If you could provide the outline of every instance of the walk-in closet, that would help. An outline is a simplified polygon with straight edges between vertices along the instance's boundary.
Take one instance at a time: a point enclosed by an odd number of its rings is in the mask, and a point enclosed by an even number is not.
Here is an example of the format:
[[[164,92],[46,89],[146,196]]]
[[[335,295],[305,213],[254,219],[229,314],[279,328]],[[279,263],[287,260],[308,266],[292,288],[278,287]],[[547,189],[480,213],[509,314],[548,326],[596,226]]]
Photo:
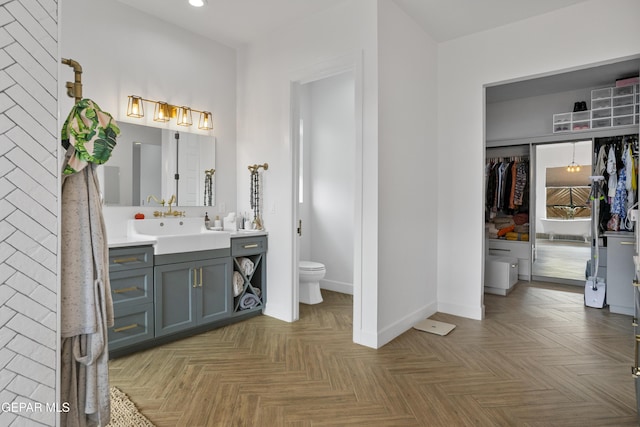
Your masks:
[[[640,90],[633,79],[640,69],[640,58],[524,81],[486,87],[485,193],[483,197],[485,217],[485,292],[507,296],[519,281],[544,281],[583,287],[591,269],[596,239],[601,249],[598,276],[612,282],[612,312],[633,314],[626,305],[631,303],[631,290],[616,300],[616,284],[624,280],[630,283],[633,270],[632,259],[635,241],[629,210],[637,200],[637,175]],[[601,215],[595,232],[591,202],[591,175],[605,175],[607,196],[599,205]],[[526,198],[520,191],[525,188]]]

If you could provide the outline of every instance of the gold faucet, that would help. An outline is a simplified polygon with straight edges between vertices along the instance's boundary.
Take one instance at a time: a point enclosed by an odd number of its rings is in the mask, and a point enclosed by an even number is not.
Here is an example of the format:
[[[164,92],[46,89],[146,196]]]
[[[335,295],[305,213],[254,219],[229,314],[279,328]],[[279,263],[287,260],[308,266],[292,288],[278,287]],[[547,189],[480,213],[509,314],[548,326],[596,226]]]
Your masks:
[[[176,198],[175,194],[174,196],[173,194],[167,202],[168,206],[169,204],[169,208],[165,215],[172,215],[175,213],[173,213],[171,205],[175,202]]]
[[[161,205],[163,206],[165,205],[165,201],[164,199],[160,200],[153,195],[149,195],[147,198],[147,203],[148,203],[153,199],[156,203]]]

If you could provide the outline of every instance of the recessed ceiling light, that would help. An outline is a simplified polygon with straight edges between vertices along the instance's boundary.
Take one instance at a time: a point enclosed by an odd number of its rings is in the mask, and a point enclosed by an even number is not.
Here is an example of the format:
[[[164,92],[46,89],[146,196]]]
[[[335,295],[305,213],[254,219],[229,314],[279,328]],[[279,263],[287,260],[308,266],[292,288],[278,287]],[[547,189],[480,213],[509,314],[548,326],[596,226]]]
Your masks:
[[[200,7],[204,6],[205,2],[205,0],[189,0],[189,4],[192,6],[196,7]]]

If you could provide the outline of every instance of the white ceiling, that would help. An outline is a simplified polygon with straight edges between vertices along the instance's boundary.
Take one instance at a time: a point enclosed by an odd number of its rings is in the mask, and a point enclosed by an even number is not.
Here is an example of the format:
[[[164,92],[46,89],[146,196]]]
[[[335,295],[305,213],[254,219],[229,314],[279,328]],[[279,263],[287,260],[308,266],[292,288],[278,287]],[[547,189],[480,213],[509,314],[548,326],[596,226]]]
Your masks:
[[[348,0],[207,0],[207,6],[200,8],[190,7],[187,0],[117,0],[122,3],[180,27],[232,47],[239,47],[257,40],[287,24],[322,12]],[[419,24],[429,34],[438,42],[442,42],[519,21],[589,0],[382,0],[393,1]],[[637,74],[639,59],[621,63],[497,86],[487,90],[487,102],[493,102],[608,84],[621,76]],[[580,28],[567,28],[567,31],[588,31],[589,23]]]
[[[123,3],[178,26],[233,47],[237,47],[251,42],[285,24],[324,11],[346,0],[208,0],[206,7],[196,8],[189,6],[187,0],[117,0]],[[394,1],[409,15],[413,17],[436,41],[440,42],[496,27],[545,13],[587,0],[384,0]]]

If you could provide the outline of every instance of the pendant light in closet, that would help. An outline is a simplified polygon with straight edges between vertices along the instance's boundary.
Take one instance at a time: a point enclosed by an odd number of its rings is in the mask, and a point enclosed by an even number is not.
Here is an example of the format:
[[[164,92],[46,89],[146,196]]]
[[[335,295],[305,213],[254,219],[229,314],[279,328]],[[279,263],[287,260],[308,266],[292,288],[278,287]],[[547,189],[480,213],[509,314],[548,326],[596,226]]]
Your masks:
[[[580,165],[576,164],[575,161],[575,143],[572,144],[573,148],[572,162],[568,165],[567,170],[569,172],[579,172],[580,170]]]

